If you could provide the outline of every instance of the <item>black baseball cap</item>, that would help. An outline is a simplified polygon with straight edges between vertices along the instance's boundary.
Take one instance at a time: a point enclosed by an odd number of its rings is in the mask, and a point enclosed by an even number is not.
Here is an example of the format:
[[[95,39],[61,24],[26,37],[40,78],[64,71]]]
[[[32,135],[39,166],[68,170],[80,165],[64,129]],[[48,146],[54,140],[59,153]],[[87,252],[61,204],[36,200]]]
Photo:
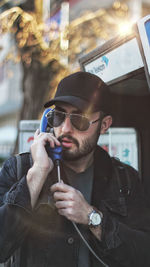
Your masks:
[[[86,72],[79,71],[68,76],[61,80],[59,84],[54,98],[47,102],[44,106],[45,107],[49,107],[58,103],[56,102],[61,102],[68,103],[74,106],[80,110],[82,111],[89,110],[92,112],[100,111],[100,110],[108,114],[112,113],[111,112],[111,94],[108,86],[97,76],[93,74]]]

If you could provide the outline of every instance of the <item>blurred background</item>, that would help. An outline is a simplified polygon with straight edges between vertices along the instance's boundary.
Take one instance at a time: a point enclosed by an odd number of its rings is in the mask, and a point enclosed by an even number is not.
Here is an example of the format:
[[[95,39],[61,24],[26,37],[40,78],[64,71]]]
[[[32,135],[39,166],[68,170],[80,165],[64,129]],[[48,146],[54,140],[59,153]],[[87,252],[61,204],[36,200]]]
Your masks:
[[[17,152],[18,148],[17,144],[18,124],[20,120],[35,120],[40,119],[43,111],[43,105],[55,92],[56,87],[61,78],[71,73],[80,69],[78,61],[80,57],[96,48],[115,36],[124,34],[130,31],[132,25],[140,18],[150,13],[150,4],[149,0],[124,0],[120,1],[108,0],[71,0],[67,1],[57,0],[1,0],[0,3],[0,163],[11,154]]]

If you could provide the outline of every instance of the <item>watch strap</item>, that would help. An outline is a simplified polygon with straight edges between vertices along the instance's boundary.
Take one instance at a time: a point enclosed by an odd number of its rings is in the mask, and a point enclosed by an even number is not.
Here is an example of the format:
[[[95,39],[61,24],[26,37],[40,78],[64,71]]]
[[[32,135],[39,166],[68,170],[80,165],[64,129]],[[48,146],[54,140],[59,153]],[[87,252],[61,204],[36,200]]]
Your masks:
[[[92,210],[88,215],[88,225],[94,227],[99,226],[101,223],[102,222],[103,214],[98,210],[97,210],[94,206]],[[94,217],[94,214],[98,214],[100,217],[100,223],[98,224],[94,224],[92,221],[92,214]]]

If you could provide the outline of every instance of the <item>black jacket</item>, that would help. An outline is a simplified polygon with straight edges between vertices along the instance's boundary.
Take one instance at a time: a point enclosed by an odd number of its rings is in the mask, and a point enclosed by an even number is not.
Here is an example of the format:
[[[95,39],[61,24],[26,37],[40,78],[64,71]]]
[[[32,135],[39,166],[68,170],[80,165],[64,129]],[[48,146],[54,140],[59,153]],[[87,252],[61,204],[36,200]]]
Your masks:
[[[56,182],[56,176],[55,169],[48,177],[44,185],[36,206],[33,211],[30,202],[30,196],[26,181],[26,174],[17,182],[16,158],[12,157],[5,162],[0,174],[0,262],[5,262],[15,251],[15,267],[74,267],[78,266],[78,252],[80,239],[71,222],[58,214],[54,207],[49,191],[50,185]],[[92,205],[101,211],[104,215],[102,223],[102,242],[97,240],[87,228],[87,237],[92,247],[102,260],[112,267],[123,266],[142,267],[150,267],[150,210],[146,203],[139,179],[136,171],[132,167],[127,167],[130,178],[130,193],[120,194],[118,183],[115,175],[112,175],[113,171],[113,164],[111,159],[107,153],[99,147],[95,150],[94,163],[94,177],[92,195]],[[101,266],[94,257],[90,255],[92,267]]]

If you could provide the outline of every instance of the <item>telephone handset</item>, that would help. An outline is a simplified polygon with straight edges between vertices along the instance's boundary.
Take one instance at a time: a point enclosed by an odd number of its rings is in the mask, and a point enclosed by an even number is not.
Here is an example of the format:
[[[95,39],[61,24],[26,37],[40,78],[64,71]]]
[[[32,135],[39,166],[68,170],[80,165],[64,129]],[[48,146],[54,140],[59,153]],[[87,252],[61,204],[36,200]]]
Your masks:
[[[53,148],[50,147],[49,143],[47,143],[45,147],[46,150],[48,154],[48,156],[52,159],[56,166],[57,167],[58,181],[59,182],[61,181],[60,176],[60,161],[62,158],[62,147],[60,146],[56,146]],[[48,123],[46,115],[51,109],[52,108],[49,108],[45,110],[42,116],[40,124],[40,132],[45,132],[47,131]]]
[[[53,148],[52,149],[48,143],[46,146],[46,150],[48,154],[48,155],[53,161],[57,160],[61,160],[62,154],[62,147],[60,146],[56,146]],[[51,109],[52,108],[49,108],[45,110],[42,116],[40,126],[40,132],[46,132],[48,124],[48,123],[46,115]]]

